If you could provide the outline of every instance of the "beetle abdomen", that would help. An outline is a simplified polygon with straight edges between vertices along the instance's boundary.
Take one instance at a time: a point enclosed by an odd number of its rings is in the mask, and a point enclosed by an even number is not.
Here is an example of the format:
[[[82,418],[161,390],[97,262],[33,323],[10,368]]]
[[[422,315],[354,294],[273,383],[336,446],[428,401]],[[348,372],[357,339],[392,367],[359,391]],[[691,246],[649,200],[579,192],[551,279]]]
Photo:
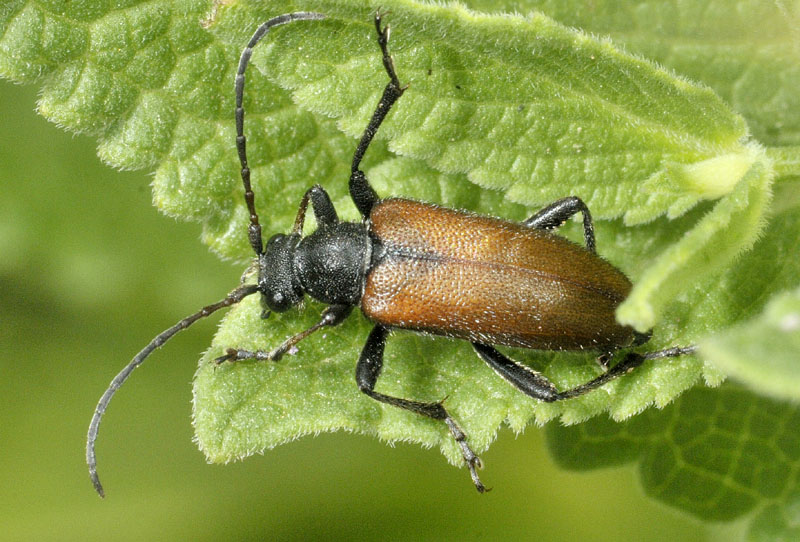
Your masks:
[[[485,343],[541,349],[612,349],[629,344],[633,337],[632,329],[615,323],[614,310],[629,293],[631,284],[625,275],[603,259],[564,238],[517,223],[438,207],[434,205],[401,199],[386,199],[376,205],[370,215],[371,231],[384,247],[383,257],[368,272],[361,307],[367,317],[386,326],[409,329]]]

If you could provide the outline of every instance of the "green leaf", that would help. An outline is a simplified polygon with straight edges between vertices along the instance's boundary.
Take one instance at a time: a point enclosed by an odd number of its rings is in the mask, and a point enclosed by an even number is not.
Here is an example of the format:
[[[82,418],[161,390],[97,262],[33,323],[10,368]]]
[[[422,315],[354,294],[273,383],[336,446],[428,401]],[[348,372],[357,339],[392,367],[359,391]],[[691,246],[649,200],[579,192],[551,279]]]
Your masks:
[[[728,329],[700,343],[702,355],[713,361],[723,371],[755,390],[774,397],[797,401],[800,397],[800,289],[774,296],[759,316]]]
[[[665,212],[677,217],[703,199],[714,199],[729,192],[750,168],[758,153],[742,144],[746,131],[744,123],[709,89],[687,83],[646,62],[624,54],[607,43],[564,27],[537,13],[528,18],[490,16],[470,13],[452,6],[445,8],[401,2],[392,7],[391,23],[396,29],[392,44],[399,77],[411,86],[378,136],[390,139],[392,152],[423,160],[436,169],[448,173],[461,173],[480,186],[504,191],[509,200],[535,207],[567,195],[580,195],[598,217],[610,218],[624,215],[629,224],[646,222]],[[360,134],[384,86],[385,73],[374,69],[378,52],[369,38],[370,24],[359,11],[322,1],[316,9],[334,13],[337,20],[287,35],[263,48],[267,58],[258,63],[269,76],[293,91],[294,100],[306,109],[339,119],[339,127],[354,137]]]
[[[621,424],[600,417],[575,427],[548,426],[548,447],[558,463],[567,469],[584,470],[637,462],[644,491],[650,496],[706,520],[729,521],[754,511],[758,512],[749,524],[748,540],[793,540],[798,538],[797,506],[800,501],[800,481],[797,473],[800,466],[800,408],[759,397],[734,385],[726,385],[717,390],[695,389],[685,394],[664,410],[650,410]]]
[[[597,0],[590,2],[582,0],[465,0],[466,6],[490,12],[506,11],[524,13],[538,9],[563,24],[611,38],[613,42],[690,78],[708,85],[746,119],[752,136],[767,145],[800,145],[800,95],[795,91],[800,85],[800,48],[798,44],[798,26],[800,22],[800,7],[796,1],[756,1],[731,4],[728,0],[699,0],[691,2],[664,2],[660,0]]]
[[[770,198],[770,187],[772,172],[766,163],[756,161],[733,191],[716,203],[713,210],[707,214],[680,240],[658,255],[655,261],[639,279],[630,295],[618,309],[617,314],[619,321],[644,332],[653,327],[659,320],[665,306],[684,290],[686,282],[726,266],[741,252],[750,248],[760,231]]]

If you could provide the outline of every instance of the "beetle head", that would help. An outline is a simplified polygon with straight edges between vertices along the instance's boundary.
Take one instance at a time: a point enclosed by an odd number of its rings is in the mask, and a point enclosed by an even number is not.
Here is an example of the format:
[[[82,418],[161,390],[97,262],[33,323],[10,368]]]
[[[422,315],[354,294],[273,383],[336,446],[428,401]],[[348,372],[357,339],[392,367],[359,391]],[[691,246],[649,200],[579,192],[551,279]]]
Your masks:
[[[298,304],[303,299],[303,290],[295,276],[293,269],[293,262],[295,249],[300,240],[300,236],[296,234],[287,235],[283,234],[276,234],[268,240],[264,253],[259,256],[259,271],[258,288],[262,295],[262,304],[265,310],[284,312]]]

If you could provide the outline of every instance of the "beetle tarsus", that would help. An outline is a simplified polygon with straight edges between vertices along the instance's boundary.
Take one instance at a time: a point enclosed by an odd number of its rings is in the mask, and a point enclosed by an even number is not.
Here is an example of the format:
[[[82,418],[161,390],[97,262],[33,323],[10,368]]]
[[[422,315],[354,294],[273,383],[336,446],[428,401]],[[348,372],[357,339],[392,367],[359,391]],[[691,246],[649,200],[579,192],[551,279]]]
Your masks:
[[[228,348],[225,354],[216,358],[215,358],[214,362],[216,365],[220,365],[228,361],[232,361],[232,360],[236,359],[237,353],[236,349]]]
[[[483,467],[482,461],[474,452],[468,444],[466,435],[453,418],[448,415],[444,420],[448,427],[454,439],[461,449],[462,455],[470,473],[473,482],[478,492],[483,493],[491,490],[485,487],[478,475],[477,470]]]
[[[227,349],[226,354],[215,359],[215,363],[218,365],[228,361],[239,361],[252,359],[260,361],[277,361],[295,345],[323,327],[335,326],[342,322],[352,311],[352,307],[345,305],[331,305],[324,310],[319,321],[315,324],[307,329],[285,340],[281,345],[270,351],[256,351],[240,350],[232,348]]]
[[[694,353],[697,349],[697,345],[692,345],[685,347],[673,347],[654,352],[650,352],[642,355],[648,360],[668,357],[677,357]]]
[[[388,24],[381,28],[382,17],[386,14],[384,13],[377,12],[374,20],[378,37],[378,41],[382,54],[382,59],[385,69],[389,76],[393,85],[398,89],[401,89],[402,85],[400,83],[395,70],[393,60],[388,51],[388,42],[390,38],[390,27]]]
[[[275,351],[268,352],[262,351],[251,351],[238,349],[228,348],[226,354],[215,359],[214,362],[218,365],[229,361],[232,362],[248,360],[269,361],[274,361],[279,359],[275,357]]]

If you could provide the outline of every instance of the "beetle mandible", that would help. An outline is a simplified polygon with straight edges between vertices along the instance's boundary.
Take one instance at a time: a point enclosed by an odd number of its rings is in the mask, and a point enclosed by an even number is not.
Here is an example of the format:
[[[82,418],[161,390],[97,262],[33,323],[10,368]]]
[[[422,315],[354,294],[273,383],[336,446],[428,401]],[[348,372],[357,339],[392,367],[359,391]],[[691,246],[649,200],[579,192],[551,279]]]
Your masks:
[[[615,311],[632,287],[628,277],[596,254],[593,222],[588,208],[578,197],[568,197],[552,203],[520,224],[402,198],[380,199],[361,170],[360,163],[385,116],[408,87],[401,85],[388,50],[389,27],[383,25],[380,12],[374,18],[383,66],[390,79],[354,153],[349,184],[350,196],[364,219],[360,222],[340,222],[327,191],[315,184],[303,195],[291,234],[274,234],[264,246],[247,164],[243,104],[245,73],[254,46],[275,26],[298,20],[324,19],[324,14],[298,11],[276,17],[260,25],[241,54],[235,82],[237,147],[246,202],[250,217],[247,236],[256,256],[257,284],[242,284],[220,301],[205,307],[157,335],[112,381],[98,403],[89,428],[86,454],[92,481],[99,495],[105,495],[96,470],[95,442],[102,416],[115,392],[152,351],[197,320],[259,292],[266,317],[270,311],[283,312],[299,304],[305,294],[328,305],[315,325],[293,336],[271,351],[250,351],[230,348],[215,363],[249,359],[277,361],[292,347],[319,329],[340,324],[357,305],[374,324],[355,367],[358,389],[375,400],[444,422],[459,446],[477,491],[487,491],[476,471],[482,464],[467,442],[467,436],[442,404],[389,396],[374,390],[382,369],[385,343],[392,328],[469,340],[480,358],[502,377],[529,397],[548,402],[572,398],[589,392],[638,367],[646,360],[691,354],[696,347],[675,347],[643,354],[629,352],[610,369],[607,362],[616,350],[645,344],[651,336],[616,322]],[[596,350],[605,372],[585,384],[560,392],[545,376],[500,354],[495,345],[547,350]],[[551,233],[577,212],[583,216],[584,247]],[[310,202],[319,227],[310,235],[302,237],[305,214]]]

